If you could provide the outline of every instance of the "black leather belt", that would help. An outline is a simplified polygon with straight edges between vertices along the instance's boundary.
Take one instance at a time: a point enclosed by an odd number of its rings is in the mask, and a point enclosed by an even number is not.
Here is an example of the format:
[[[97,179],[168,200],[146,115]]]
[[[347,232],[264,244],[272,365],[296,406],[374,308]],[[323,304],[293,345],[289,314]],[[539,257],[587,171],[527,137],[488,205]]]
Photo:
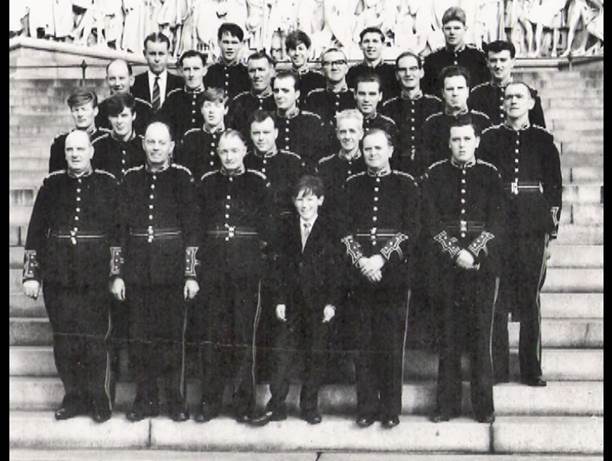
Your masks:
[[[513,195],[517,195],[520,193],[543,193],[543,187],[541,182],[537,181],[514,181],[509,183],[504,184],[504,190],[509,191]]]
[[[152,226],[148,228],[130,229],[129,235],[130,237],[147,239],[149,243],[156,239],[176,239],[182,235],[181,229],[177,228],[153,228]]]
[[[458,221],[447,221],[444,223],[444,227],[447,231],[468,232],[470,233],[475,232],[480,232],[485,230],[485,222],[481,221],[474,221],[460,220]]]
[[[206,231],[206,235],[217,238],[223,238],[227,241],[233,238],[252,238],[260,236],[256,229],[252,227],[233,226],[229,226],[224,229],[212,229]]]
[[[373,227],[369,229],[358,229],[354,236],[361,238],[369,238],[373,239],[382,238],[391,238],[395,236],[399,231],[394,229],[384,228],[379,228]]]
[[[77,245],[77,241],[92,241],[105,239],[108,236],[104,233],[91,231],[83,231],[85,232],[69,230],[71,231],[50,231],[49,237],[61,240],[65,239],[70,240],[73,245]]]

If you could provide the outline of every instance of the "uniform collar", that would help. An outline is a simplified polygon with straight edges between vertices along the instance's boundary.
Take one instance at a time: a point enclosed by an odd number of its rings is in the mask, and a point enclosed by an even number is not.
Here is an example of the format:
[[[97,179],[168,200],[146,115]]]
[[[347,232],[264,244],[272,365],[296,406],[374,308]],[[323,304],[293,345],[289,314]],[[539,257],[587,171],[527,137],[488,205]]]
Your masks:
[[[423,92],[419,89],[412,94],[414,95],[410,95],[410,92],[404,89],[401,90],[401,94],[400,95],[401,99],[406,100],[415,101],[423,97]]]
[[[256,148],[254,148],[253,153],[256,157],[260,158],[264,158],[267,159],[275,156],[278,152],[278,150],[276,146],[274,146],[272,150],[268,152],[264,153],[265,152],[261,152]]]
[[[85,130],[84,130],[90,137],[90,138],[99,130],[96,128],[95,123],[93,124]],[[74,128],[77,129],[78,131],[78,128]]]
[[[240,64],[239,59],[237,59],[234,61],[230,63],[228,63],[224,60],[222,56],[220,56],[218,60],[219,63],[225,67],[235,67],[239,65]]]
[[[447,46],[445,47],[448,52],[453,53],[459,53],[466,49],[466,43],[464,42],[460,47],[454,50],[451,49]]]
[[[364,121],[367,120],[373,120],[377,118],[378,116],[377,112],[376,111],[372,113],[367,115],[362,113]]]
[[[444,114],[449,116],[456,117],[457,117],[461,115],[467,114],[469,111],[468,107],[466,106],[465,108],[454,114],[450,114],[445,106],[444,110]]]
[[[298,69],[292,66],[291,70],[292,69],[295,72],[300,76],[304,76],[306,74],[310,71],[309,67],[306,63],[305,65]]]
[[[278,117],[287,119],[291,119],[295,117],[300,114],[300,109],[296,106],[292,109],[287,111],[285,115],[281,115],[278,109],[277,109],[276,113]]]
[[[230,178],[242,175],[246,172],[244,165],[240,165],[242,166],[238,168],[230,171],[221,166],[219,170],[221,174],[225,176]]]
[[[252,89],[250,90],[250,94],[255,97],[259,99],[267,98],[268,97],[272,96],[273,93],[271,87],[268,87],[262,92],[258,94],[254,93]]]
[[[154,174],[158,174],[164,172],[170,168],[171,163],[169,159],[164,166],[158,169],[154,170],[152,170],[150,166],[146,161],[145,164],[145,170],[147,173]]]
[[[362,153],[358,147],[354,152],[350,153],[346,153],[342,150],[341,149],[338,153],[338,157],[346,161],[351,161],[356,160],[362,157]]]
[[[110,135],[113,140],[120,142],[124,142],[126,143],[131,141],[136,137],[136,133],[134,129],[133,128],[131,134],[127,140],[120,139],[116,137],[114,131],[111,131]]]
[[[184,92],[188,94],[196,94],[204,92],[205,88],[204,84],[203,84],[199,87],[195,89],[190,89],[186,87],[188,86],[184,86]]]
[[[499,84],[493,80],[493,79],[489,82],[492,87],[497,88],[505,88],[506,86],[514,81],[511,75],[510,77],[507,81],[502,84]]]
[[[328,83],[330,82],[326,82],[326,91],[334,93],[340,93],[348,91],[348,86],[345,79],[335,90],[332,85]]]
[[[531,122],[530,124],[529,118],[520,128],[516,129],[510,125],[509,121],[506,119],[502,125],[502,126],[508,130],[513,131],[522,131],[527,129],[531,127]]]
[[[202,126],[202,130],[204,133],[211,134],[215,134],[223,132],[225,129],[224,123],[222,122],[220,126],[216,129],[213,131],[209,131],[204,124],[203,128]]]
[[[73,171],[68,168],[67,171],[67,175],[71,178],[75,179],[84,178],[89,176],[93,173],[93,169],[91,165],[91,163],[88,168],[79,174],[78,175]]]
[[[383,168],[377,171],[373,171],[369,168],[367,168],[367,175],[371,177],[383,177],[391,174],[391,169],[392,168],[388,167],[387,168]]]
[[[371,69],[375,69],[383,63],[383,60],[381,56],[377,61],[373,63],[369,63],[368,61],[364,59],[362,62],[363,65],[367,68]]]
[[[473,167],[476,163],[476,159],[475,158],[467,162],[463,163],[456,162],[451,156],[450,164],[456,168],[461,169]]]

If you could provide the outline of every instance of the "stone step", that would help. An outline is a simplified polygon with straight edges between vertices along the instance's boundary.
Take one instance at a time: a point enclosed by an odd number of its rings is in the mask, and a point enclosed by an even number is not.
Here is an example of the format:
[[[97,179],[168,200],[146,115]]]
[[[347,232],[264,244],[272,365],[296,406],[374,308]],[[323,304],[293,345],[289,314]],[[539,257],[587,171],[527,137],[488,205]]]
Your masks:
[[[546,279],[542,290],[543,292],[564,293],[568,292],[587,293],[599,293],[603,291],[603,269],[551,268],[547,270]]]
[[[594,183],[602,185],[604,175],[603,168],[595,166],[574,166],[572,167],[562,167],[563,183],[567,185],[570,184],[584,184],[582,183],[590,184]]]
[[[569,121],[572,120],[603,120],[604,113],[603,106],[596,108],[587,108],[583,107],[577,108],[548,108],[545,113],[546,120],[560,121],[565,120]]]
[[[42,184],[43,180],[48,174],[47,168],[46,170],[26,171],[20,171],[12,172],[9,176],[9,189],[32,189],[39,188]],[[25,218],[29,222],[29,216],[25,217],[29,211],[26,210],[18,210],[14,212],[19,219]],[[31,208],[31,204],[29,207],[12,207],[11,210],[14,208]],[[16,221],[15,224],[23,224],[23,221]]]
[[[603,120],[591,120],[588,119],[584,120],[556,120],[552,123],[549,129],[553,134],[557,129],[562,130],[567,130],[572,129],[577,131],[584,130],[595,130],[597,129],[603,131]]]
[[[20,115],[46,115],[48,116],[65,115],[67,110],[67,106],[63,100],[55,100],[47,102],[37,101],[33,98],[29,103],[23,103],[26,101],[20,100],[19,102],[15,101],[16,102],[11,101],[9,108],[11,114]]]
[[[587,91],[597,91],[603,93],[603,80],[600,78],[596,79],[582,79],[575,81],[569,79],[565,80],[552,79],[547,81],[540,81],[536,87],[542,94],[547,94],[551,91],[565,91],[567,92],[572,91],[581,94]]]
[[[562,198],[564,202],[581,203],[603,203],[603,185],[595,183],[596,184],[567,184],[563,185]]]
[[[39,114],[21,115],[11,114],[10,121],[10,127],[29,126],[71,126],[73,123],[73,119],[69,113],[64,113],[60,115],[51,116],[44,114]]]
[[[49,140],[49,146],[57,134],[68,131],[73,127],[73,123],[53,123],[53,121],[49,121],[40,125],[15,125],[11,124],[9,127],[9,136],[12,140],[41,139]]]
[[[9,246],[24,246],[27,233],[27,229],[23,226],[15,225],[9,225]]]
[[[561,163],[562,167],[573,167],[577,166],[582,167],[586,166],[591,167],[597,167],[603,169],[603,148],[601,154],[601,155],[588,154],[584,154],[575,152],[566,152],[561,155]]]
[[[596,226],[597,225],[603,225],[604,220],[603,211],[603,204],[579,203],[580,204],[574,203],[571,206],[571,222],[575,224],[590,225]]]
[[[86,450],[82,449],[68,450],[51,450],[13,449],[9,453],[12,461],[73,461],[77,460],[104,461],[201,461],[204,453],[197,451],[175,451],[154,449],[134,450],[124,449],[102,450]],[[206,451],[206,459],[217,461],[381,461],[381,453],[329,452],[294,453],[290,452],[259,453],[251,452],[214,452]],[[487,455],[473,454],[443,454],[439,453],[423,454],[389,453],[385,452],[383,461],[559,461],[560,456],[540,455],[507,455],[491,454]],[[602,461],[602,456],[563,455],[562,461]]]
[[[573,96],[572,94],[568,94],[566,98],[557,99],[545,98],[542,102],[545,115],[547,114],[549,108],[566,108],[570,109],[577,108],[575,109],[586,108],[598,108],[602,107],[603,99],[595,97],[585,97]]]
[[[566,224],[560,227],[557,240],[557,243],[567,245],[578,244],[601,245],[603,244],[603,226],[592,226],[573,224]]]
[[[498,453],[557,453],[578,454],[603,453],[603,418],[593,417],[499,417],[492,426],[492,442],[493,450]]]
[[[26,172],[41,171],[48,171],[48,154],[44,157],[16,157],[18,158],[11,157],[9,168],[11,174],[15,173],[16,175],[20,171]]]
[[[45,89],[50,88],[72,88],[75,86],[87,86],[85,87],[103,85],[105,81],[104,79],[84,79],[86,80],[65,78],[63,79],[50,78],[46,79],[9,79],[9,90],[17,90],[27,88]]]
[[[32,206],[34,202],[36,194],[35,190],[31,189],[10,189],[9,192],[9,207],[20,206]]]
[[[567,96],[568,92],[572,92],[574,97],[595,98],[603,100],[604,92],[603,88],[598,88],[584,87],[577,90],[575,86],[571,86],[565,87],[549,87],[537,88],[539,94],[542,99],[548,99],[563,98]]]
[[[28,142],[32,140],[26,137],[22,137],[19,139],[13,139],[9,146],[10,157],[11,161],[22,158],[43,158],[48,160],[50,153],[50,146],[54,137],[48,139],[44,138],[40,138],[37,142]]]
[[[603,151],[603,139],[593,142],[581,142],[571,141],[562,143],[561,150],[561,155],[563,158],[564,155],[574,153],[594,155],[602,155]]]

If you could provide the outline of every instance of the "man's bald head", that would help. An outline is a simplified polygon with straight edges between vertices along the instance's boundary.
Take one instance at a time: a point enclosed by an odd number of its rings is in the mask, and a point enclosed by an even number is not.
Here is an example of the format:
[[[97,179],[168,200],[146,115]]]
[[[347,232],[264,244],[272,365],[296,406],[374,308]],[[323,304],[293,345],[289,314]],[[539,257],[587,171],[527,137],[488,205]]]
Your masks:
[[[106,68],[106,80],[113,94],[130,92],[130,88],[134,83],[134,78],[131,66],[128,62],[122,59],[117,59],[110,61]]]
[[[65,156],[69,171],[78,175],[90,169],[94,150],[88,132],[81,130],[74,130],[68,134],[65,140]]]

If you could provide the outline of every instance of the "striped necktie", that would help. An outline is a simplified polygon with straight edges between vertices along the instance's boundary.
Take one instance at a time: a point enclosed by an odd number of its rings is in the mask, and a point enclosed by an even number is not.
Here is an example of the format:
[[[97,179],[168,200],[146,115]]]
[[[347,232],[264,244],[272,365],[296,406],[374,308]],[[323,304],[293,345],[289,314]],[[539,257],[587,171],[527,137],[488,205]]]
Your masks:
[[[156,76],[155,79],[153,87],[152,102],[152,107],[154,111],[158,111],[160,106],[160,95],[159,80],[159,76]]]

